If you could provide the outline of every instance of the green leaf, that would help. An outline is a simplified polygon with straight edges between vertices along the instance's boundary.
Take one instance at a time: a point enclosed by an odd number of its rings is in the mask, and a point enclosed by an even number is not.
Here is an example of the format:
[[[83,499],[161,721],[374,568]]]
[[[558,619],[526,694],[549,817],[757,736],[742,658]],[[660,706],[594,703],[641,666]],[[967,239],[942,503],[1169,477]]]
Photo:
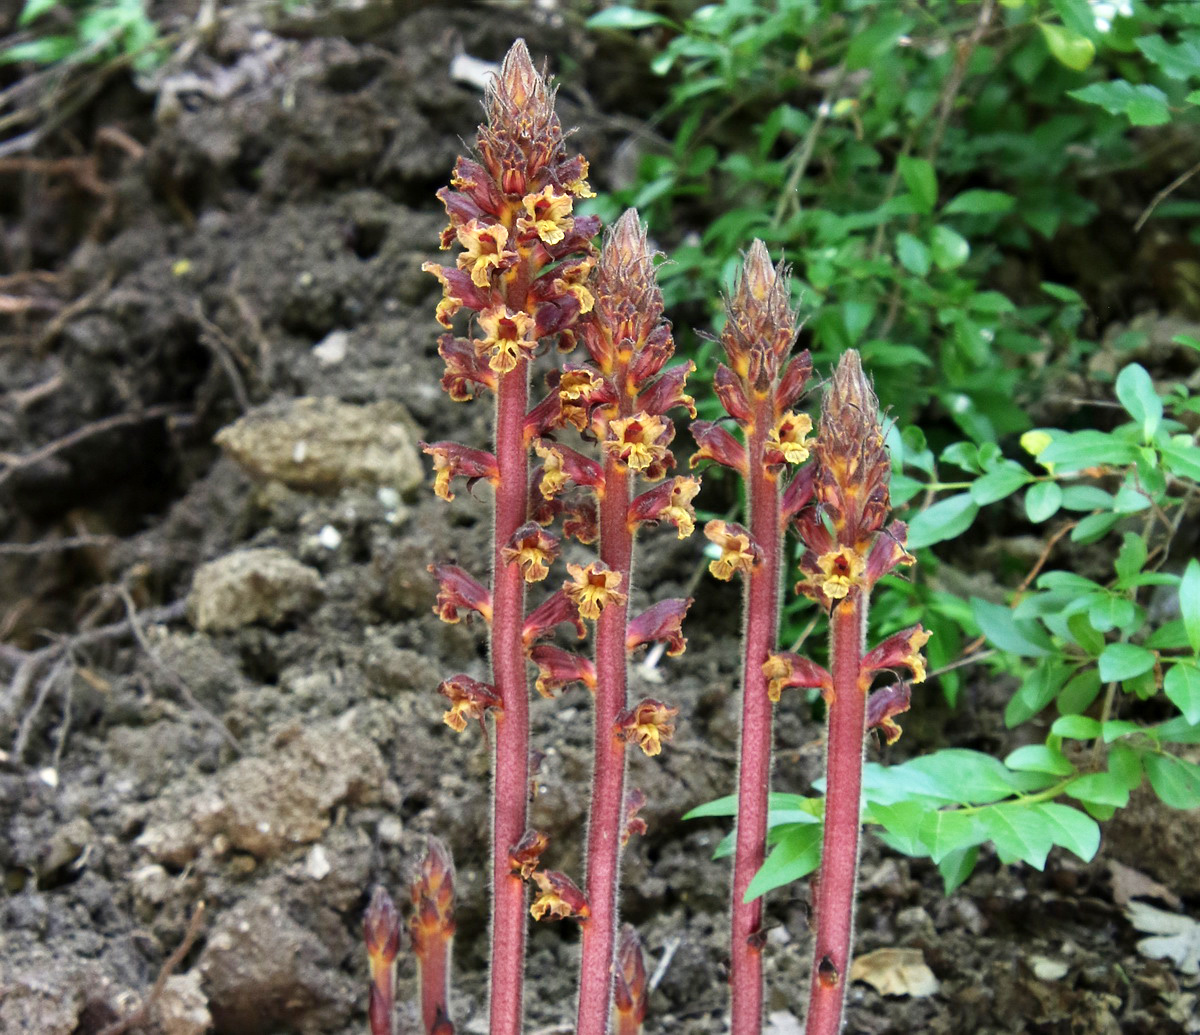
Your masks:
[[[1019,771],[1045,772],[1060,776],[1070,775],[1076,769],[1059,751],[1042,744],[1034,744],[1021,747],[1012,752],[1004,759],[1004,763],[1008,768]]]
[[[17,24],[22,28],[26,27],[51,10],[57,5],[58,0],[27,0],[21,11]]]
[[[934,263],[943,271],[950,271],[962,265],[970,255],[970,246],[966,238],[951,228],[943,225],[933,227],[931,238],[931,250]]]
[[[845,59],[846,68],[853,70],[871,68],[891,53],[901,37],[911,30],[915,23],[914,19],[898,12],[890,12],[874,17],[867,28],[852,35]]]
[[[901,801],[893,804],[867,803],[867,821],[879,824],[883,829],[879,836],[887,844],[895,850],[909,856],[918,857],[926,854],[926,849],[920,837],[920,827],[929,811],[927,804],[916,801]]]
[[[1030,486],[1025,496],[1025,506],[1027,515],[1030,521],[1036,524],[1047,520],[1059,510],[1062,502],[1062,491],[1057,483],[1050,481],[1042,481]]]
[[[977,819],[980,813],[965,813],[959,810],[943,810],[927,814],[921,826],[921,838],[934,862],[939,863],[952,852],[978,845],[987,840],[989,836]]]
[[[658,14],[623,5],[607,8],[588,18],[585,24],[588,29],[610,29],[632,31],[655,25],[675,26],[674,22],[670,19]]]
[[[1087,653],[1092,656],[1096,656],[1103,650],[1105,642],[1104,637],[1094,626],[1088,613],[1079,612],[1070,616],[1067,621],[1067,628],[1079,646]]]
[[[931,264],[931,259],[928,247],[918,238],[908,232],[902,232],[897,235],[896,243],[897,255],[902,266],[911,273],[923,277],[928,274]]]
[[[1164,678],[1163,688],[1166,695],[1180,710],[1189,723],[1200,724],[1200,668],[1192,661],[1178,661],[1170,668]]]
[[[1161,447],[1162,453],[1166,468],[1171,474],[1196,481],[1200,481],[1200,448],[1186,444],[1180,444],[1173,440]]]
[[[1129,789],[1122,780],[1110,773],[1092,773],[1080,777],[1066,786],[1065,793],[1077,800],[1123,808],[1129,803]]]
[[[1119,779],[1129,791],[1133,791],[1140,785],[1142,778],[1142,758],[1140,753],[1123,743],[1118,743],[1111,746],[1109,750],[1108,766],[1109,772]]]
[[[972,215],[989,214],[1002,214],[1011,211],[1016,203],[1013,195],[999,191],[977,189],[963,192],[950,200],[942,210],[944,214],[968,214]]]
[[[1171,45],[1160,35],[1150,35],[1136,39],[1134,43],[1150,61],[1157,65],[1169,78],[1185,81],[1200,74],[1200,43],[1195,39],[1185,39],[1177,45]]]
[[[1180,716],[1152,728],[1154,734],[1161,742],[1166,743],[1195,744],[1200,743],[1200,725],[1188,723],[1184,717]]]
[[[1003,650],[1025,657],[1042,657],[1051,653],[1053,644],[1043,628],[1033,621],[1016,619],[1011,609],[1003,605],[996,604],[977,598],[971,598],[972,612],[985,636],[996,646]]]
[[[1002,799],[1018,792],[1046,786],[1053,779],[1042,774],[1009,771],[998,759],[985,753],[966,749],[944,749],[911,760],[900,766],[889,767],[885,770],[893,779],[900,774],[917,779],[945,800],[968,804],[983,804]]]
[[[819,865],[823,825],[807,825],[794,828],[777,844],[747,888],[743,902],[750,902],[771,890],[808,875]]]
[[[1172,755],[1149,752],[1143,756],[1144,766],[1151,785],[1158,797],[1168,806],[1179,809],[1191,809],[1200,806],[1200,766]]]
[[[1099,736],[1101,732],[1101,725],[1099,721],[1090,717],[1075,714],[1062,716],[1054,722],[1051,728],[1051,733],[1057,736],[1074,739],[1085,740],[1093,739]]]
[[[1110,507],[1114,499],[1113,495],[1094,485],[1074,485],[1063,488],[1063,498],[1062,505],[1064,509],[1076,511],[1086,511]]]
[[[1102,725],[1102,738],[1106,744],[1110,743],[1123,737],[1143,732],[1143,728],[1136,723],[1125,720],[1107,720]]]
[[[1099,513],[1090,515],[1082,519],[1072,532],[1070,538],[1072,542],[1087,544],[1094,542],[1100,539],[1112,529],[1120,519],[1120,515]]]
[[[49,35],[25,43],[15,44],[0,51],[0,64],[27,62],[43,65],[49,65],[66,59],[75,54],[78,48],[78,43],[75,37],[66,35]]]
[[[898,160],[898,168],[901,176],[916,202],[919,212],[930,213],[936,204],[938,192],[936,173],[932,164],[928,159],[903,155]]]
[[[1122,545],[1115,562],[1115,570],[1119,578],[1123,583],[1139,574],[1146,561],[1148,553],[1145,541],[1141,536],[1128,531],[1124,536]]]
[[[1116,381],[1116,394],[1121,403],[1134,419],[1142,423],[1144,439],[1148,441],[1152,439],[1160,424],[1163,413],[1162,401],[1155,390],[1150,376],[1141,365],[1134,363],[1123,368]]]
[[[977,815],[980,826],[988,838],[994,842],[1001,855],[1023,860],[1038,869],[1042,869],[1050,849],[1054,843],[1052,828],[1043,816],[1038,813],[1034,807],[1011,803],[1002,803],[980,811]]]
[[[1156,656],[1153,652],[1136,645],[1125,643],[1112,643],[1107,646],[1100,656],[1098,662],[1099,674],[1103,682],[1117,682],[1133,678],[1151,670],[1155,664]]]
[[[737,810],[737,799],[735,795],[728,795],[698,806],[684,814],[683,819],[688,820],[710,817],[736,816]]]
[[[1194,653],[1200,655],[1200,559],[1193,557],[1186,567],[1179,588],[1179,596],[1180,610],[1188,641]]]
[[[1148,84],[1135,85],[1123,80],[1112,80],[1104,83],[1094,83],[1082,89],[1069,91],[1069,95],[1079,100],[1100,106],[1113,115],[1124,115],[1135,126],[1150,126],[1163,125],[1170,121],[1170,111],[1166,94],[1158,88]]]
[[[1038,456],[1038,462],[1045,464],[1052,464],[1065,470],[1077,470],[1106,464],[1123,465],[1134,463],[1138,457],[1137,448],[1131,443],[1120,440],[1108,433],[1092,430],[1086,430],[1062,436],[1049,444]]]
[[[1066,664],[1052,658],[1044,658],[1028,675],[1006,706],[1004,717],[1006,726],[1012,728],[1037,714],[1053,700],[1065,683],[1070,670]]]
[[[1068,849],[1085,862],[1089,862],[1095,855],[1100,845],[1100,831],[1098,825],[1078,810],[1066,805],[1057,803],[1042,803],[1032,807],[1050,823],[1054,839],[1054,843]]]
[[[972,873],[978,857],[978,846],[973,846],[968,848],[960,849],[948,853],[936,864],[942,876],[944,885],[944,892],[947,896],[959,887]]]
[[[1070,31],[1063,26],[1039,22],[1039,27],[1051,53],[1061,64],[1075,71],[1083,71],[1089,67],[1095,55],[1095,46],[1087,37]]]
[[[1055,703],[1060,715],[1080,714],[1089,707],[1099,694],[1101,683],[1099,674],[1094,667],[1088,667],[1071,678],[1059,693]]]
[[[982,506],[997,502],[1012,494],[1032,480],[1033,476],[1020,465],[1012,461],[1008,461],[989,472],[972,484],[970,494],[974,502]]]
[[[909,523],[907,545],[910,550],[923,548],[938,542],[955,538],[970,527],[979,509],[968,493],[959,493],[941,500],[914,516]]]

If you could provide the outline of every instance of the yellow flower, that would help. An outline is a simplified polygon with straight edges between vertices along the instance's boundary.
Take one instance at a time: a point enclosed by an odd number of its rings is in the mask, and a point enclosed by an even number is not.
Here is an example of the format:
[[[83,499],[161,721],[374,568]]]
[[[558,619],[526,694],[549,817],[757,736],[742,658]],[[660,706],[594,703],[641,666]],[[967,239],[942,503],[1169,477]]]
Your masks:
[[[691,501],[699,493],[700,483],[696,478],[676,477],[674,481],[668,506],[664,508],[661,517],[676,526],[679,540],[690,536],[694,530],[695,513]]]
[[[740,526],[718,520],[712,520],[707,523],[704,530],[707,538],[721,548],[721,555],[710,563],[709,570],[718,579],[728,582],[738,570],[748,574],[758,561],[758,550],[752,543],[748,532]]]
[[[563,588],[568,597],[575,603],[581,616],[593,620],[598,619],[603,609],[610,603],[624,604],[628,597],[617,590],[623,579],[620,572],[610,570],[601,562],[592,562],[585,566],[568,564],[566,568],[574,581],[565,583]]]
[[[817,562],[821,573],[812,577],[827,597],[833,600],[844,599],[853,587],[859,584],[865,569],[865,564],[858,552],[848,548],[842,548],[822,555]]]
[[[442,285],[444,294],[436,308],[435,317],[438,323],[447,328],[451,327],[452,317],[462,306],[462,301],[452,294],[453,290],[441,266],[436,263],[428,261],[422,264],[422,271],[434,275]]]
[[[806,414],[796,414],[789,411],[784,413],[768,435],[767,448],[777,450],[787,463],[798,464],[806,460],[810,454],[806,438],[813,428],[811,418]]]
[[[493,306],[479,313],[479,323],[485,334],[484,339],[475,339],[474,344],[479,355],[488,354],[490,366],[497,374],[505,374],[516,368],[519,361],[531,353],[536,344],[536,339],[532,338],[535,322],[533,317],[523,312],[510,310],[504,306]]]
[[[613,420],[609,423],[610,437],[604,441],[604,448],[626,464],[629,469],[643,472],[666,456],[668,448],[660,442],[666,437],[666,424],[662,417],[640,413],[628,418]]]
[[[528,216],[518,219],[518,229],[522,231],[534,230],[543,243],[550,245],[558,244],[572,228],[574,222],[571,214],[573,203],[571,195],[559,193],[552,185],[548,185],[538,194],[526,195],[522,200]]]
[[[487,224],[472,220],[457,231],[457,238],[466,251],[457,258],[457,264],[460,269],[469,269],[473,283],[479,287],[488,287],[490,273],[515,253],[504,251],[508,240],[508,229],[500,224]]]
[[[552,499],[564,491],[567,486],[567,477],[564,467],[564,459],[561,453],[552,446],[540,441],[534,447],[537,454],[543,460],[542,477],[538,487],[543,497],[548,500]]]

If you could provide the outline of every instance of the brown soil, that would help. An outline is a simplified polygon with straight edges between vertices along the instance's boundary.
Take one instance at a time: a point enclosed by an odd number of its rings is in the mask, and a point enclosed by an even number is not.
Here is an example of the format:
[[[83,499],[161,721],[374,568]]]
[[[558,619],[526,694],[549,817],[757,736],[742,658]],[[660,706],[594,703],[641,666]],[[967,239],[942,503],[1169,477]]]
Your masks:
[[[479,737],[447,730],[433,688],[445,673],[484,671],[481,629],[437,621],[427,563],[454,558],[476,568],[487,554],[486,494],[440,503],[425,486],[415,439],[485,442],[487,407],[450,405],[438,388],[434,280],[419,272],[445,220],[433,195],[478,119],[478,92],[448,77],[455,50],[494,61],[519,33],[539,52],[578,60],[560,100],[599,181],[629,126],[594,115],[588,96],[609,111],[638,112],[648,103],[637,54],[616,69],[575,31],[500,9],[381,1],[365,5],[318,4],[281,17],[229,12],[183,50],[149,91],[115,74],[41,147],[47,157],[95,156],[92,165],[1,170],[5,274],[43,268],[53,278],[12,277],[2,292],[37,300],[1,326],[0,527],[10,545],[0,550],[0,874],[0,1033],[94,1035],[137,1008],[203,899],[208,920],[142,1030],[146,1034],[363,1033],[366,967],[358,931],[369,888],[380,882],[400,897],[429,832],[446,839],[457,861],[460,899],[454,1007],[463,1032],[483,1032],[488,755]],[[974,878],[948,899],[933,866],[866,845],[858,949],[918,948],[940,984],[928,998],[885,998],[861,983],[850,989],[851,1032],[1197,1033],[1195,983],[1135,951],[1136,935],[1115,903],[1105,861],[1118,857],[1198,901],[1194,846],[1169,823],[1127,824],[1089,867],[1055,851],[1044,874],[984,858]],[[628,850],[622,905],[656,961],[672,954],[652,1000],[649,1032],[713,1034],[724,1031],[726,864],[708,861],[722,825],[678,822],[686,809],[727,792],[735,770],[737,631],[731,589],[704,581],[688,622],[688,654],[661,667],[664,685],[634,686],[680,706],[680,735],[661,758],[634,760],[632,782],[646,791],[649,832]],[[534,702],[535,743],[544,751],[534,821],[552,836],[553,866],[579,875],[590,735],[587,701]],[[795,1032],[808,965],[805,886],[772,895],[766,960],[773,1031]],[[904,753],[947,743],[1004,748],[1000,710],[1010,688],[976,680],[952,715],[932,688],[913,708]],[[577,932],[563,923],[532,931],[528,1030],[569,1031]],[[795,702],[779,712],[777,789],[805,791],[820,770],[819,726]],[[699,560],[699,543],[664,537],[642,552],[641,581],[659,597],[680,593]],[[213,437],[253,409],[232,455],[223,455]],[[187,4],[159,12],[167,25],[188,31],[197,10]],[[403,962],[400,988],[411,996],[412,963]],[[417,1030],[405,1005],[400,1031]],[[307,442],[297,457],[278,442]]]

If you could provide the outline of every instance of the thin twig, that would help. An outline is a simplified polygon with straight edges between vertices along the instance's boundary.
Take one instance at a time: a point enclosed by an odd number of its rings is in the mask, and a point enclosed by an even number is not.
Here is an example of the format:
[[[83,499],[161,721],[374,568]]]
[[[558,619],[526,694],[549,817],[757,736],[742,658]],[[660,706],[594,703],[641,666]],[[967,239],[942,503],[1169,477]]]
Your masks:
[[[95,285],[81,296],[70,303],[53,317],[41,332],[33,347],[34,352],[41,353],[52,343],[68,322],[89,308],[112,287],[116,276],[111,270]]]
[[[678,949],[682,943],[682,936],[675,936],[667,940],[664,946],[663,954],[658,963],[655,970],[648,983],[648,990],[652,992],[657,989],[664,977]]]
[[[56,539],[41,540],[30,543],[0,543],[0,556],[28,556],[110,545],[119,541],[118,536],[103,534],[86,534]]]
[[[80,427],[64,436],[25,454],[0,454],[0,462],[7,465],[0,473],[0,486],[4,485],[13,474],[41,463],[62,451],[90,438],[119,428],[177,415],[183,412],[174,404],[159,404],[140,411],[114,415]]]
[[[86,630],[33,651],[24,651],[6,644],[0,644],[0,657],[16,668],[8,689],[7,701],[0,702],[0,715],[13,714],[21,708],[39,670],[47,663],[53,661],[66,652],[133,634],[127,617],[113,623]],[[140,617],[154,623],[168,623],[179,620],[186,615],[186,601],[181,601],[142,612]]]
[[[1160,203],[1200,171],[1200,162],[1198,162],[1157,193],[1135,223],[1133,229],[1135,233],[1139,233]]]
[[[168,979],[183,960],[194,944],[202,928],[206,907],[202,900],[197,905],[183,938],[179,945],[164,962],[150,990],[139,1007],[129,1016],[106,1027],[100,1031],[99,1035],[123,1035],[135,1026],[141,1024],[148,1019],[150,1009],[161,995]]]
[[[772,219],[772,225],[778,227],[782,222],[788,206],[799,212],[798,189],[813,155],[818,137],[833,110],[848,72],[844,62],[838,66],[834,77],[817,109],[817,115],[797,150],[795,159],[787,181],[778,198]]]
[[[117,592],[125,607],[130,628],[134,638],[153,666],[177,691],[189,707],[202,717],[219,732],[238,755],[243,752],[240,743],[224,723],[196,699],[191,689],[181,676],[162,661],[156,650],[145,635],[140,623],[136,607],[126,587],[117,587]]]

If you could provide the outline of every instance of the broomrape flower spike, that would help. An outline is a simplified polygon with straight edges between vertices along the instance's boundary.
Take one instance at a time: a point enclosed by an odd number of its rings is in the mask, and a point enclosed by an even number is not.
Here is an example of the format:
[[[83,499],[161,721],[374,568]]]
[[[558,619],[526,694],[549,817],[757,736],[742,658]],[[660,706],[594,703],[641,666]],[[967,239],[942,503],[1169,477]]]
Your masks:
[[[589,197],[586,159],[567,153],[552,90],[533,65],[523,40],[514,44],[485,94],[485,123],[479,127],[476,156],[458,158],[450,185],[437,192],[450,220],[439,241],[444,250],[462,246],[453,265],[424,264],[443,287],[435,318],[449,330],[459,313],[471,314],[472,334],[443,334],[438,349],[447,366],[442,385],[454,401],[466,401],[485,391],[495,395],[494,442],[490,452],[446,442],[424,446],[434,460],[437,494],[450,500],[452,479],[485,480],[495,488],[492,584],[486,588],[460,569],[444,564],[433,569],[440,583],[436,612],[451,623],[473,610],[490,623],[491,682],[486,684],[458,675],[438,688],[452,703],[444,719],[457,730],[491,712],[495,730],[491,886],[493,904],[489,1031],[494,1035],[517,1035],[522,1026],[522,989],[527,918],[524,882],[509,866],[509,847],[519,842],[527,827],[529,747],[526,647],[560,621],[579,621],[573,607],[554,605],[530,625],[526,618],[525,583],[545,579],[558,551],[558,540],[540,527],[556,510],[531,512],[529,453],[545,412],[558,410],[557,399],[530,409],[529,361],[548,338],[567,351],[575,345],[575,323],[593,304],[586,282],[596,257],[591,239],[599,230],[599,220],[574,214],[574,199]],[[586,533],[587,515],[580,515],[573,526]],[[553,486],[552,469],[542,479]]]
[[[573,426],[599,443],[599,464],[556,444],[536,447],[544,462],[539,491],[555,498],[572,486],[594,501],[594,510],[570,522],[580,536],[599,536],[599,559],[585,566],[569,564],[565,594],[577,604],[579,616],[596,622],[592,689],[594,697],[594,762],[586,854],[587,915],[582,924],[582,953],[576,1035],[606,1035],[610,1030],[617,963],[619,857],[631,820],[625,806],[626,742],[637,743],[648,755],[658,754],[673,731],[674,709],[658,701],[628,707],[627,653],[646,643],[664,642],[673,656],[686,648],[681,625],[690,600],[660,601],[632,621],[627,610],[633,575],[634,537],[641,526],[665,521],[674,525],[681,539],[695,528],[692,501],[700,487],[691,477],[662,481],[676,462],[669,448],[676,432],[668,411],[681,407],[694,415],[694,403],[684,390],[691,363],[666,368],[675,348],[655,276],[653,255],[636,212],[627,211],[607,235],[589,286],[591,310],[576,328],[591,362],[565,368],[559,383],[558,427]],[[638,480],[658,484],[635,496]]]
[[[890,468],[875,396],[864,374],[856,351],[845,352],[826,392],[814,453],[816,467],[811,504],[799,513],[797,525],[805,550],[800,562],[804,578],[797,588],[830,611],[830,673],[787,653],[771,656],[766,667],[773,695],[790,686],[819,686],[828,706],[827,781],[822,858],[815,890],[815,937],[806,1035],[836,1035],[841,1029],[853,936],[853,902],[858,861],[864,736],[869,728],[879,727],[889,744],[901,734],[893,717],[909,708],[909,683],[895,683],[867,696],[875,674],[905,666],[917,682],[925,677],[925,666],[918,652],[930,635],[918,626],[892,636],[866,654],[863,642],[869,596],[878,577],[914,559],[904,550],[905,526],[897,521],[888,526]]]
[[[772,729],[772,702],[778,695],[780,675],[763,671],[778,636],[784,526],[791,509],[804,504],[810,481],[791,469],[808,458],[811,419],[793,411],[812,369],[807,351],[791,358],[796,332],[786,267],[772,265],[765,244],[756,240],[747,254],[733,296],[726,301],[727,322],[721,338],[726,360],[713,376],[718,397],[729,418],[741,431],[741,441],[718,423],[695,421],[691,429],[699,448],[691,463],[711,460],[737,471],[746,483],[750,527],[710,520],[704,535],[721,550],[709,566],[713,576],[727,581],[739,572],[743,576],[745,609],[738,806],[732,897],[731,971],[733,1035],[757,1035],[761,1030],[763,1007],[762,946],[762,899],[746,903],[746,890],[765,857]]]

